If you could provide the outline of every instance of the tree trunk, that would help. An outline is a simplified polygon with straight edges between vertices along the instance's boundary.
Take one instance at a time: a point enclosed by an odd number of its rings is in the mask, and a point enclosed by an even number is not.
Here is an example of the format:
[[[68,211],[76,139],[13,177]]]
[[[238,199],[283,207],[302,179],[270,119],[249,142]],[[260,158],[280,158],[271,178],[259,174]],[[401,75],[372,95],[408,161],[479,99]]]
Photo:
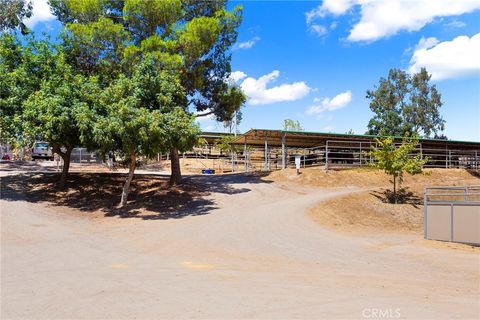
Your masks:
[[[171,163],[171,171],[170,184],[171,186],[175,185],[179,185],[181,182],[181,172],[179,159],[178,150],[176,149],[172,149],[170,153]]]
[[[73,150],[73,146],[68,146],[67,145],[65,153],[64,151],[63,153],[59,147],[53,148],[53,152],[59,154],[63,161],[62,175],[61,173],[60,184],[60,188],[64,188],[66,185],[66,181],[68,176],[72,150]]]
[[[136,165],[136,158],[135,154],[132,154],[130,158],[129,170],[127,178],[125,183],[123,187],[120,204],[119,205],[120,208],[124,207],[127,203],[128,194],[130,185],[133,178]]]

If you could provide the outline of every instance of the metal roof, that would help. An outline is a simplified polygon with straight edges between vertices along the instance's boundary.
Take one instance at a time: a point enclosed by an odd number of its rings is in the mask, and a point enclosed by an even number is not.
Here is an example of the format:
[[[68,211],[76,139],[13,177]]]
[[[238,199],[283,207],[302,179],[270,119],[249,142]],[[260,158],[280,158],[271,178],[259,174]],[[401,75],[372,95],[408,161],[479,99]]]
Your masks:
[[[282,136],[285,136],[286,144],[287,147],[305,147],[305,148],[318,146],[323,144],[328,140],[355,141],[372,141],[380,136],[371,135],[345,134],[318,132],[294,131],[263,129],[251,129],[244,134],[239,136],[234,142],[236,144],[261,145],[265,145],[265,140],[269,146],[281,146]],[[480,142],[431,139],[420,139],[421,144],[449,146],[447,145],[464,146],[470,148],[480,149]],[[392,137],[397,140],[401,140],[403,137]]]

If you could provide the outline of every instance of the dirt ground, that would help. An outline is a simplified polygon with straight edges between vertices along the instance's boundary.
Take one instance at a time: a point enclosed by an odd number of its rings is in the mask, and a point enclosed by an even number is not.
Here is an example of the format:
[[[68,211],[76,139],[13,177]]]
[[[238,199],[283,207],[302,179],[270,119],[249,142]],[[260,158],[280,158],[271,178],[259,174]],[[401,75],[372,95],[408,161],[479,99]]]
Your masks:
[[[324,170],[317,168],[302,169],[302,175],[297,175],[294,170],[289,170],[273,172],[269,177],[278,183],[287,182],[307,186],[313,186],[326,188],[341,187],[357,187],[359,191],[317,203],[308,210],[308,216],[321,225],[338,231],[352,233],[368,233],[382,231],[399,233],[412,232],[420,235],[423,229],[423,216],[424,212],[423,199],[424,186],[449,186],[480,185],[480,175],[478,171],[458,169],[427,169],[424,174],[412,176],[406,175],[402,186],[405,190],[399,193],[404,197],[404,203],[392,204],[387,199],[387,195],[392,193],[391,179],[381,171],[367,168],[343,170],[325,172]]]
[[[292,319],[348,319],[371,318],[372,313],[380,311],[410,319],[479,319],[480,254],[477,250],[425,241],[417,231],[398,233],[387,232],[343,233],[318,224],[308,216],[308,210],[321,201],[332,201],[361,192],[362,188],[348,183],[334,187],[301,185],[289,178],[257,175],[188,176],[185,187],[168,191],[164,186],[168,177],[146,173],[135,177],[131,199],[125,211],[116,210],[119,174],[77,174],[71,175],[70,188],[60,193],[55,189],[56,172],[31,172],[23,167],[0,171],[1,247],[1,319],[178,319],[190,318],[213,319]]]

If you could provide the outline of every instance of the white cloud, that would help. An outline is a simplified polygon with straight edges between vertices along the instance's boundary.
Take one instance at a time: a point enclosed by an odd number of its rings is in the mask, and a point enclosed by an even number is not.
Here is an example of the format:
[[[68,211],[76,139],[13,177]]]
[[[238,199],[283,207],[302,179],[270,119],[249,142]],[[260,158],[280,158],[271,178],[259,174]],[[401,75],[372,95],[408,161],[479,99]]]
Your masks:
[[[335,127],[330,125],[328,126],[326,126],[322,128],[322,131],[325,132],[331,132],[333,131]]]
[[[454,20],[452,21],[444,24],[444,26],[445,28],[450,29],[462,28],[466,26],[466,25],[467,24],[462,21],[458,20]]]
[[[418,72],[424,66],[431,75],[433,80],[440,80],[448,78],[455,78],[473,75],[480,75],[480,32],[470,38],[467,36],[458,36],[451,41],[437,42],[434,46],[428,47],[417,46],[410,61],[409,72],[412,73]]]
[[[321,5],[306,14],[307,25],[311,24],[315,19],[322,18],[328,15],[339,16],[347,13],[353,6],[360,6],[360,20],[354,24],[347,38],[350,41],[364,41],[368,42],[377,40],[384,37],[392,36],[403,30],[410,31],[417,31],[438,17],[458,16],[462,14],[471,12],[480,8],[480,0],[420,0],[414,2],[410,0],[325,0]]]
[[[255,37],[247,41],[238,43],[234,45],[233,49],[237,50],[240,49],[249,49],[253,47],[261,38],[259,37]]]
[[[29,28],[33,28],[37,23],[41,22],[45,22],[56,19],[55,18],[55,17],[51,12],[50,7],[48,3],[48,0],[34,0],[32,1],[33,7],[32,17],[31,17],[25,21],[25,23]]]
[[[314,20],[318,18],[323,18],[329,13],[335,15],[339,15],[343,14],[354,4],[355,0],[324,0],[322,4],[316,8],[306,13],[306,20],[308,25]]]
[[[310,92],[311,88],[306,83],[302,81],[289,84],[282,84],[267,89],[267,85],[278,78],[280,74],[279,70],[275,70],[270,73],[260,77],[261,78],[256,79],[252,77],[247,77],[240,85],[243,91],[248,97],[248,102],[253,105],[269,104],[273,103],[298,100],[304,97]]]
[[[314,103],[320,102],[320,104],[313,105],[306,110],[307,115],[318,114],[327,111],[332,111],[337,110],[343,108],[351,102],[352,98],[352,94],[350,90],[348,90],[337,95],[331,99],[327,97],[322,99],[315,98]]]
[[[415,50],[428,49],[429,49],[435,46],[439,43],[439,40],[437,38],[433,37],[426,38],[422,37],[417,45],[416,44]]]
[[[322,25],[314,24],[310,26],[310,30],[318,36],[323,36],[327,34],[328,33],[328,29],[324,26]]]
[[[247,76],[247,74],[241,71],[234,71],[233,73],[232,71],[228,79],[234,83],[235,83],[243,79]]]

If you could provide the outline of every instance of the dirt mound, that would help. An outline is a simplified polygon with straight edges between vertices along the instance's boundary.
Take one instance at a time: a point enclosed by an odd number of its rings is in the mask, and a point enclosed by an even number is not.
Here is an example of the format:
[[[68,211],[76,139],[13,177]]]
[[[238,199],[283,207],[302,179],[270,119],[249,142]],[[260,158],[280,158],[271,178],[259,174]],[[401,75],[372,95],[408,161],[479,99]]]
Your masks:
[[[430,169],[421,174],[413,176],[406,175],[403,184],[407,197],[405,203],[399,204],[388,203],[386,195],[392,187],[389,176],[382,171],[369,168],[363,168],[343,170],[331,170],[327,172],[319,168],[301,169],[302,174],[298,175],[293,169],[274,172],[269,175],[270,179],[282,183],[294,183],[304,185],[308,185],[325,188],[340,187],[355,187],[368,190],[347,195],[321,202],[310,209],[308,215],[315,221],[327,227],[341,231],[358,233],[367,232],[414,232],[421,233],[423,226],[423,191],[425,186],[458,185],[480,185],[480,176],[478,171],[459,169]]]
[[[390,177],[380,170],[369,168],[358,168],[338,170],[330,170],[327,172],[321,168],[307,168],[301,169],[301,174],[297,175],[295,169],[289,169],[273,172],[267,177],[277,182],[287,182],[320,187],[391,187]],[[404,178],[404,186],[411,186],[421,184],[426,186],[441,185],[460,185],[480,183],[480,172],[475,170],[455,169],[426,169],[423,174],[412,176],[406,174]]]
[[[413,201],[409,203],[397,204],[386,203],[382,201],[383,194],[378,191],[371,191],[367,192],[361,192],[339,197],[319,203],[309,210],[308,215],[315,221],[325,226],[345,232],[370,232],[374,231],[379,232],[403,232],[407,231],[420,232],[423,226],[423,207],[421,198],[417,198]]]

